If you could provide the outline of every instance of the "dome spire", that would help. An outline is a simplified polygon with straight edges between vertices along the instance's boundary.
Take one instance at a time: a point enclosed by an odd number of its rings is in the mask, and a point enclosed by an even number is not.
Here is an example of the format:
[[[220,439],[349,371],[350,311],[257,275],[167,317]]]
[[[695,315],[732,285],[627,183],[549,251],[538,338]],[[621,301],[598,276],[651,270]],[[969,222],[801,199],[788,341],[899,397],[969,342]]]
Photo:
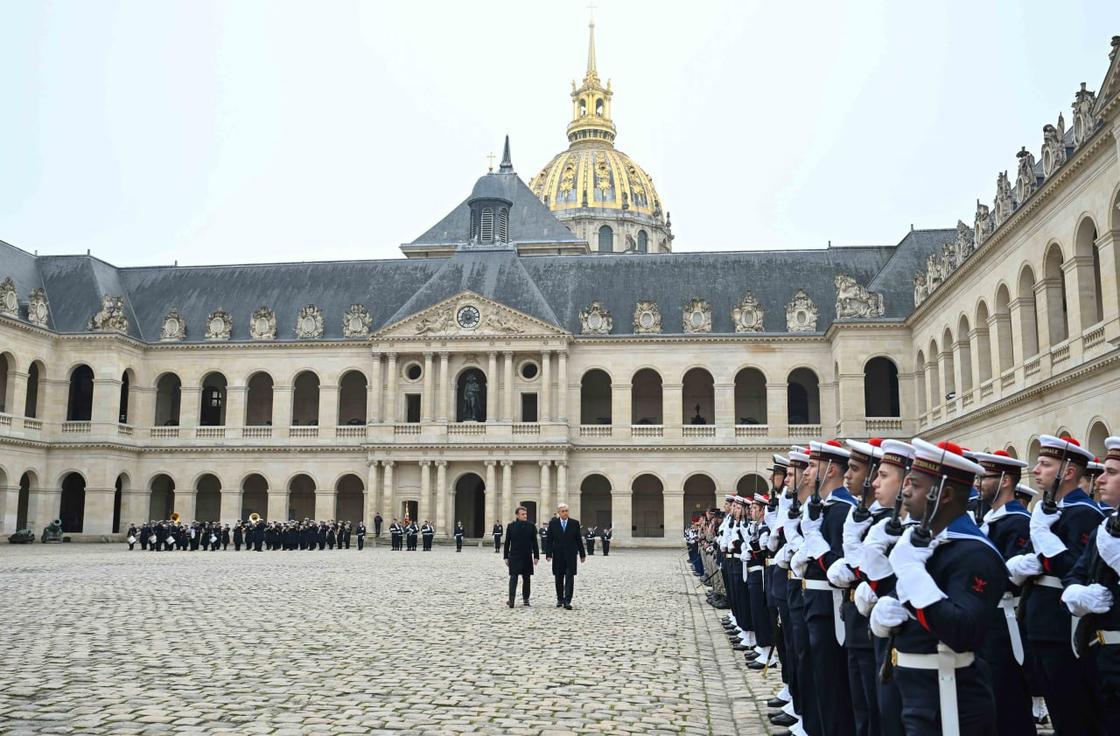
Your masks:
[[[573,80],[571,96],[573,105],[572,118],[567,128],[567,132],[570,143],[574,145],[589,143],[612,145],[615,137],[615,127],[611,119],[611,103],[612,93],[609,82],[604,86],[598,77],[594,35],[595,24],[592,16],[588,24],[589,30],[586,74],[578,88]]]
[[[499,173],[513,173],[513,169],[511,160],[509,136],[508,133],[505,137],[503,154],[499,169]]]
[[[594,33],[595,23],[592,15],[589,25],[589,40],[587,62],[587,67],[585,80],[598,80],[597,74]],[[595,8],[592,4],[591,9]]]

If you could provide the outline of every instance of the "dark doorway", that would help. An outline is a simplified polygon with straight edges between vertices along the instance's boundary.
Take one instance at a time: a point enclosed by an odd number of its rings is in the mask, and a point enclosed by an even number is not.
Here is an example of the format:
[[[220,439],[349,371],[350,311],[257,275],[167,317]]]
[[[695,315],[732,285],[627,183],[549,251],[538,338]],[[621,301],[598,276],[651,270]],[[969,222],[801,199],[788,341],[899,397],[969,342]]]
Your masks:
[[[67,416],[67,421],[90,421],[92,413],[93,383],[93,371],[88,365],[80,365],[73,370],[70,377]]]
[[[84,518],[85,490],[86,484],[84,478],[76,473],[70,473],[63,479],[59,516],[63,532],[74,532],[79,533],[83,532]]]
[[[458,479],[455,485],[454,519],[463,524],[466,536],[473,538],[481,538],[486,530],[488,521],[484,517],[485,485],[481,477],[473,473],[469,473]]]
[[[31,482],[31,475],[28,473],[24,473],[20,480],[17,509],[17,530],[27,528],[28,517],[29,501]]]
[[[112,532],[115,534],[120,532],[121,515],[122,493],[123,485],[121,477],[118,477],[115,483],[114,499],[113,506],[113,513]]]
[[[402,505],[402,518],[406,515],[410,520],[418,524],[423,520],[418,520],[417,516],[418,512],[418,501],[412,500],[405,500]]]
[[[527,517],[528,521],[536,525],[539,525],[537,517],[537,503],[534,501],[523,501],[518,505],[523,506],[527,509]]]

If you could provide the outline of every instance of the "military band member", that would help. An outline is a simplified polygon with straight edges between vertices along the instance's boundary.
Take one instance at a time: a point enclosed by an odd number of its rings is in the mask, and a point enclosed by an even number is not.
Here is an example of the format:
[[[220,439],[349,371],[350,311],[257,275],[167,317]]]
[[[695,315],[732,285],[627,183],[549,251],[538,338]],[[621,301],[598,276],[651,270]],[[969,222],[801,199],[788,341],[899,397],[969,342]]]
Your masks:
[[[501,553],[501,544],[503,533],[503,528],[499,520],[495,522],[492,528],[492,533],[495,553]]]
[[[1000,611],[980,653],[990,668],[997,715],[997,732],[1004,736],[1036,733],[1036,725],[1032,710],[1032,700],[1025,667],[1026,657],[1026,633],[1017,615],[1022,588],[1010,582],[998,604]],[[980,509],[986,509],[980,527],[1006,561],[1030,550],[1030,514],[1025,505],[1036,494],[1031,488],[1020,483],[1022,473],[1027,463],[1011,457],[1006,451],[998,450],[992,453],[974,452],[974,459],[984,470],[980,485]]]
[[[1009,559],[1007,565],[1011,581],[1018,585],[1028,584],[1022,595],[1028,643],[1037,661],[1040,683],[1055,730],[1062,734],[1100,734],[1102,717],[1093,694],[1096,686],[1090,660],[1078,660],[1072,649],[1073,621],[1067,608],[1061,603],[1062,578],[1069,574],[1085,549],[1092,534],[1105,515],[1080,487],[1080,479],[1094,456],[1073,440],[1043,434],[1037,463],[1032,470],[1034,485],[1045,496],[1034,508],[1029,525],[1032,551]]]
[[[608,526],[600,531],[600,537],[602,545],[603,556],[609,556],[609,552],[613,531],[613,527]]]
[[[585,534],[586,549],[587,555],[594,555],[595,545],[595,541],[597,536],[595,527],[589,527]]]
[[[365,538],[367,534],[367,530],[363,520],[358,522],[356,531],[357,545],[358,552],[364,550]]]
[[[375,538],[380,538],[383,522],[383,518],[379,511],[376,512],[373,520],[374,528],[374,532]]]
[[[872,631],[879,637],[894,636],[893,672],[902,700],[902,722],[906,735],[962,734],[989,735],[997,723],[988,669],[975,655],[990,632],[1007,579],[1002,557],[967,512],[969,495],[976,476],[984,469],[963,456],[961,447],[945,441],[936,446],[915,437],[912,444],[916,453],[902,494],[910,515],[922,521],[904,532],[888,558],[896,577],[894,596],[880,596],[870,616]]]
[[[407,545],[407,551],[416,551],[417,549],[418,528],[415,522],[406,516],[404,523],[404,529]]]
[[[423,551],[431,551],[435,530],[428,520],[424,520],[420,530],[423,541]]]
[[[134,524],[130,523],[127,533],[126,541],[128,542],[129,550],[132,551],[137,541],[138,530]]]
[[[461,521],[457,521],[454,530],[454,535],[456,546],[456,552],[462,552],[465,530]]]
[[[402,548],[402,528],[397,519],[394,516],[389,526],[389,530],[391,541],[391,551],[400,551]]]

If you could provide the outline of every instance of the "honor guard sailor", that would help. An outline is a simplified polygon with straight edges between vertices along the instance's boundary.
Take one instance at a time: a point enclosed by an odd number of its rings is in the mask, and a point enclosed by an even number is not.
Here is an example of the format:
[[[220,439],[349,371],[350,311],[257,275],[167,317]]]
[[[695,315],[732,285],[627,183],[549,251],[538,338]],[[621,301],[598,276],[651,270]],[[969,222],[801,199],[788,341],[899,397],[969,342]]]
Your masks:
[[[492,528],[492,533],[495,553],[500,553],[503,534],[504,530],[500,522],[496,521]]]

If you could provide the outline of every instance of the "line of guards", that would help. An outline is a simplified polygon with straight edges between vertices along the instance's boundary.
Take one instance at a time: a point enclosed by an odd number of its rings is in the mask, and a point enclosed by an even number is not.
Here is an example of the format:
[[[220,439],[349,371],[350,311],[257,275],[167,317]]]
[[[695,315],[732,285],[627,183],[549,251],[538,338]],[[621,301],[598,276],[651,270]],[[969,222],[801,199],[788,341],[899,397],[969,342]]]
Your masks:
[[[949,442],[879,440],[814,442],[773,457],[770,493],[748,498],[729,496],[685,533],[695,574],[711,584],[710,603],[730,610],[723,623],[733,648],[743,652],[751,669],[780,667],[784,688],[769,701],[772,722],[794,734],[816,736],[911,736],[971,734],[1033,735],[1048,716],[1057,735],[1120,734],[1120,520],[1113,510],[1120,504],[1120,437],[1108,437],[1103,463],[1072,438],[1043,435],[1031,487],[1022,482],[1028,465],[1002,451],[976,453]]]

